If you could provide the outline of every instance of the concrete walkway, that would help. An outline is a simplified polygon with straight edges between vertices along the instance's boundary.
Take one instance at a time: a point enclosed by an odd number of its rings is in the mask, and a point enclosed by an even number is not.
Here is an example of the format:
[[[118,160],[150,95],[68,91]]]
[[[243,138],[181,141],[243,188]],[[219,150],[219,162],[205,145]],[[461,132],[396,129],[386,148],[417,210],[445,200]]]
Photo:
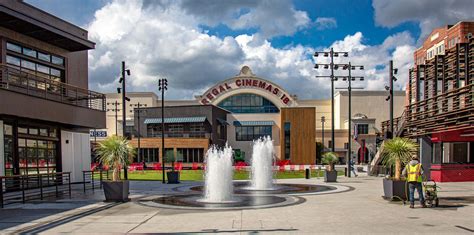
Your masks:
[[[353,187],[352,191],[334,194],[302,196],[307,202],[293,206],[253,210],[207,211],[164,209],[144,206],[136,202],[141,198],[172,192],[173,185],[163,185],[159,182],[132,182],[131,186],[132,202],[120,204],[114,203],[103,203],[103,194],[99,191],[80,196],[81,192],[76,192],[72,199],[59,200],[55,202],[43,202],[11,205],[4,209],[0,209],[0,227],[2,233],[45,233],[49,234],[66,233],[85,233],[89,234],[118,233],[213,233],[217,232],[235,234],[259,232],[310,234],[318,233],[349,234],[411,234],[414,230],[418,233],[453,234],[474,234],[474,182],[440,184],[441,188],[439,194],[442,199],[440,208],[410,209],[399,202],[388,202],[382,199],[382,178],[365,177],[349,178],[340,177],[338,184]],[[324,184],[321,179],[294,179],[279,181],[287,183],[301,183]],[[178,186],[197,184],[194,182],[185,182]]]

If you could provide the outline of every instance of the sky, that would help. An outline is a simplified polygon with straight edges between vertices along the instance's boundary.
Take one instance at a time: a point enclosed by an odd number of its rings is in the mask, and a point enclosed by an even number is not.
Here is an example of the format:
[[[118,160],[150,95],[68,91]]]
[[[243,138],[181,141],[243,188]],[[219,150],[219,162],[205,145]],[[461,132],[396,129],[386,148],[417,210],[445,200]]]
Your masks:
[[[248,65],[257,76],[274,82],[301,99],[322,99],[330,97],[330,82],[328,78],[316,78],[317,75],[329,75],[329,70],[313,68],[315,63],[329,63],[328,59],[323,57],[313,57],[314,51],[325,51],[332,47],[336,51],[350,52],[348,58],[335,58],[335,63],[349,63],[365,66],[363,71],[353,71],[353,76],[364,76],[365,80],[356,82],[352,86],[372,90],[381,90],[388,82],[388,62],[394,59],[394,67],[398,68],[396,89],[403,90],[408,79],[408,71],[413,65],[413,53],[434,28],[457,23],[459,21],[474,21],[474,3],[470,0],[341,0],[127,0],[25,0],[30,4],[88,30],[90,40],[96,43],[95,49],[89,51],[89,88],[101,92],[116,92],[122,60],[132,72],[127,81],[128,91],[157,91],[158,78],[167,78],[169,86],[167,97],[171,99],[191,99],[218,82],[237,75],[242,65]],[[338,81],[335,87],[347,87],[345,81]],[[347,71],[338,71],[336,75],[346,75]]]

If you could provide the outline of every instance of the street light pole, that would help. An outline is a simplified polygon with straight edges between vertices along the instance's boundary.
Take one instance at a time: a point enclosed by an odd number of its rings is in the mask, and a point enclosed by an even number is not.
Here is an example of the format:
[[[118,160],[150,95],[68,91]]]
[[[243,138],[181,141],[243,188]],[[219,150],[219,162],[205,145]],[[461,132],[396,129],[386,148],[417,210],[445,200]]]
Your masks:
[[[115,104],[115,133],[117,137],[118,135],[118,103],[116,100],[114,104]]]
[[[164,112],[165,107],[164,104],[164,91],[167,90],[167,79],[165,78],[161,78],[163,79],[159,79],[159,89],[161,92],[161,116],[162,136],[162,160],[163,164],[162,171],[162,181],[163,185],[166,181],[165,180],[165,131]]]
[[[390,126],[391,138],[393,138],[394,132],[394,122],[393,117],[394,119],[393,112],[393,91],[393,60],[390,60],[389,69],[390,70],[389,75],[389,86],[390,92],[389,90],[390,100]]]
[[[323,151],[324,153],[325,147],[324,137],[325,133],[324,130],[325,120],[325,116],[323,116],[321,117],[322,129],[322,139]]]
[[[137,162],[139,162],[141,161],[141,157],[140,140],[140,110],[141,112],[140,107],[141,106],[140,102],[138,102],[137,115],[137,121],[138,119],[137,127],[138,131],[137,132],[137,142],[138,152],[137,156],[138,160]]]
[[[125,61],[122,61],[121,76],[119,83],[123,83],[121,88],[117,88],[118,93],[122,93],[122,135],[125,139],[126,119],[126,101],[130,101],[130,100],[126,95],[126,75],[127,73],[130,77],[130,70],[125,68]],[[124,165],[124,177],[127,181],[128,178],[128,174],[127,167],[128,166]]]

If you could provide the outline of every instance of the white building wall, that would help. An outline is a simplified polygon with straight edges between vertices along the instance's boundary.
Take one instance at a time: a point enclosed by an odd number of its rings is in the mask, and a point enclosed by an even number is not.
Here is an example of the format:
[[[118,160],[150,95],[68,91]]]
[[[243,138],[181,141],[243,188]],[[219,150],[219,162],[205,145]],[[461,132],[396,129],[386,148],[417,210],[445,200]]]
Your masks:
[[[274,149],[276,157],[280,159],[280,132],[281,128],[280,125],[280,113],[274,114],[267,114],[263,113],[255,114],[234,114],[230,113],[232,114],[227,114],[227,121],[229,125],[227,129],[227,140],[229,145],[234,149],[239,149],[245,153],[246,161],[250,160],[252,152],[252,141],[236,141],[235,127],[233,124],[234,121],[272,121],[276,124],[272,128],[272,137],[274,144]]]
[[[4,153],[4,130],[3,121],[0,120],[0,176],[4,176],[5,174],[5,165],[4,158],[5,160]]]
[[[79,182],[83,181],[83,176],[82,171],[86,170],[90,170],[91,159],[90,144],[89,134],[79,133],[75,132],[61,131],[61,142],[62,172],[71,172],[71,182]]]

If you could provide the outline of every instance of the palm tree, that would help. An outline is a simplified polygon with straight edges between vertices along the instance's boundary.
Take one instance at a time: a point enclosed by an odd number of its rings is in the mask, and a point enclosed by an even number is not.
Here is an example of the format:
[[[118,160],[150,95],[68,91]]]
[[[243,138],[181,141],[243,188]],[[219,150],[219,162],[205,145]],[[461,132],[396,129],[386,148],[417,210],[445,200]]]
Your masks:
[[[385,141],[383,149],[381,153],[382,164],[389,167],[395,166],[395,171],[394,180],[400,180],[401,172],[402,168],[402,164],[406,165],[410,160],[412,156],[417,154],[418,148],[418,144],[411,140],[407,138],[396,137],[396,138],[389,140]]]
[[[97,149],[98,159],[103,165],[107,165],[113,169],[112,181],[119,181],[120,179],[119,174],[121,166],[126,166],[130,161],[133,157],[135,153],[135,149],[131,146],[129,142],[126,138],[117,136],[113,136],[109,137],[100,143]]]
[[[334,167],[334,166],[338,161],[338,157],[336,153],[332,152],[327,152],[322,155],[322,163],[328,165],[328,169],[325,170],[329,171],[333,171]]]

